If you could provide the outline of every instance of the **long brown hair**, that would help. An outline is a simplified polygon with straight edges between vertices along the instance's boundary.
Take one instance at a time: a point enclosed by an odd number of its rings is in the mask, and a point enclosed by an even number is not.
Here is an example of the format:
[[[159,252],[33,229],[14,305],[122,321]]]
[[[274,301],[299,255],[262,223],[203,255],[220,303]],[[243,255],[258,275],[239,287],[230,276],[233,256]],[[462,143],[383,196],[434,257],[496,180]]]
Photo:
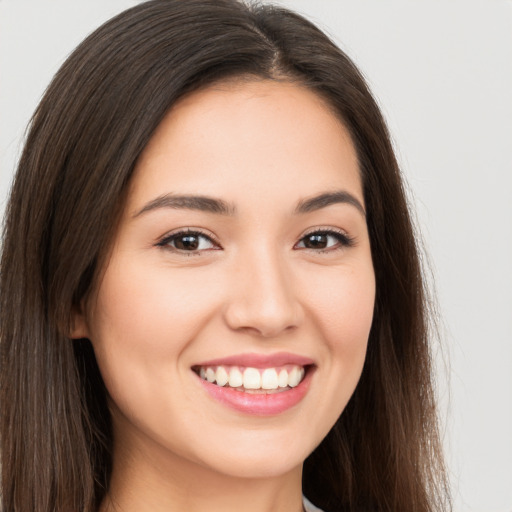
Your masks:
[[[105,390],[89,340],[69,340],[71,313],[91,289],[116,226],[136,160],[169,108],[183,95],[218,81],[246,76],[294,81],[322,95],[350,132],[359,158],[377,287],[374,317],[363,374],[353,397],[329,434],[304,464],[303,491],[310,500],[327,511],[448,511],[449,500],[441,453],[433,391],[425,292],[414,234],[399,171],[384,120],[359,71],[347,56],[310,22],[284,8],[243,4],[234,0],[152,0],[121,13],[89,36],[69,57],[51,83],[35,113],[13,185],[5,219],[0,280],[2,501],[5,512],[96,511],[108,489],[111,467],[112,431]]]

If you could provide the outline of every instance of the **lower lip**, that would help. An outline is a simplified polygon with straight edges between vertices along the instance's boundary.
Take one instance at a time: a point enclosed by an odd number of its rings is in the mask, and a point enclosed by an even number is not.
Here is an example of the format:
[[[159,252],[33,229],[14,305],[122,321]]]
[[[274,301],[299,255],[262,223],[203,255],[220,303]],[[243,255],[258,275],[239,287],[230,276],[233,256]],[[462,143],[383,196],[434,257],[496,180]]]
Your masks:
[[[248,393],[231,388],[218,386],[198,377],[204,388],[210,396],[219,402],[239,412],[247,414],[263,416],[274,415],[282,413],[296,405],[304,398],[309,388],[313,372],[313,368],[309,367],[306,372],[304,379],[295,387],[281,392],[265,394]]]

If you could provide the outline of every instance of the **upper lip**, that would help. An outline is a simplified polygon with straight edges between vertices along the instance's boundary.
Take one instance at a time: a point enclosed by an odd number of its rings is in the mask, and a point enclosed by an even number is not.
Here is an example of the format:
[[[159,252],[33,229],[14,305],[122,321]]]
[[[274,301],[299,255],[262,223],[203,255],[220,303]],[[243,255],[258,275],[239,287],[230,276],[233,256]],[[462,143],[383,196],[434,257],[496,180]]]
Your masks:
[[[302,366],[313,365],[314,361],[310,358],[301,355],[285,352],[279,352],[272,354],[243,353],[206,361],[198,363],[194,366],[210,367],[217,366],[237,366],[259,368],[265,368],[278,367],[286,365],[293,365]]]

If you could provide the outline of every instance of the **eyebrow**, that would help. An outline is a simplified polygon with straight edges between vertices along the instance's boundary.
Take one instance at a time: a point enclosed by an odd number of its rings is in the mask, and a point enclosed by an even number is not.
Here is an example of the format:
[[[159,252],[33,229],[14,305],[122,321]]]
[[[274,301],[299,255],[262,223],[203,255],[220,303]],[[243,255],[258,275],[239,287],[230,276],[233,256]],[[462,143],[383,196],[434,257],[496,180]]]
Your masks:
[[[134,218],[154,210],[162,208],[181,209],[188,209],[223,215],[233,216],[236,212],[236,207],[223,200],[212,197],[200,195],[182,195],[164,194],[150,201],[141,209],[133,215]],[[366,213],[360,201],[354,196],[346,191],[334,191],[332,192],[327,192],[299,201],[294,212],[296,214],[303,214],[315,211],[339,203],[349,204],[353,206],[366,218]]]
[[[140,210],[133,216],[136,217],[153,210],[163,208],[196,210],[211,213],[225,215],[233,215],[235,212],[235,207],[220,199],[199,195],[182,195],[164,194],[150,201]]]
[[[336,191],[322,193],[316,196],[299,201],[295,210],[295,213],[302,214],[314,211],[327,207],[331,205],[340,203],[349,204],[353,206],[366,218],[366,213],[364,208],[360,201],[353,195],[346,191],[340,190]]]

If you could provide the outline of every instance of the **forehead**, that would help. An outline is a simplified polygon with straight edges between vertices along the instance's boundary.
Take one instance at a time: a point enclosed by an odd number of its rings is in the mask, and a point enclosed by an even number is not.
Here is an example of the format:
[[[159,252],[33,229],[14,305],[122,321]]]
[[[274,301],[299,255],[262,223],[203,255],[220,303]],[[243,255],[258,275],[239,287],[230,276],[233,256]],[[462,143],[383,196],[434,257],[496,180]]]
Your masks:
[[[134,208],[142,201],[159,194],[172,192],[185,193],[199,192],[232,200],[249,191],[281,201],[286,193],[294,200],[299,196],[311,195],[311,188],[328,189],[348,188],[362,200],[361,184],[356,153],[349,134],[341,121],[321,97],[305,87],[293,83],[265,80],[248,82],[234,82],[218,84],[188,95],[176,103],[160,124],[138,161],[131,185],[130,201]]]

